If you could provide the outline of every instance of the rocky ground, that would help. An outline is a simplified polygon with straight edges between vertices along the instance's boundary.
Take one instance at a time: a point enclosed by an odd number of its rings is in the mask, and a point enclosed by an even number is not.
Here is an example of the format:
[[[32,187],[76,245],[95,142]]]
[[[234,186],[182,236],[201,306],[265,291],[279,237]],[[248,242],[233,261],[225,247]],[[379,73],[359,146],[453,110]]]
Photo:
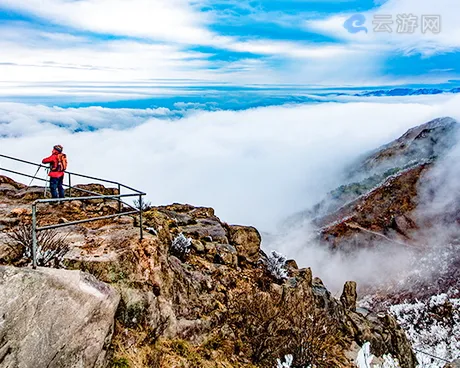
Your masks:
[[[0,264],[0,317],[0,367],[250,367],[274,367],[277,359],[293,353],[295,366],[336,367],[354,367],[359,348],[366,342],[371,342],[373,354],[379,357],[388,354],[398,359],[402,367],[415,367],[416,361],[407,337],[390,314],[365,311],[356,308],[356,283],[348,282],[340,299],[335,299],[309,269],[298,269],[294,261],[276,263],[260,249],[261,237],[255,228],[225,224],[217,217],[212,209],[178,204],[161,207],[149,207],[144,214],[145,239],[139,241],[139,218],[129,216],[59,229],[55,235],[70,250],[58,262],[66,269],[53,272],[42,268],[36,271],[30,270],[30,260],[24,258],[26,249],[11,240],[11,235],[22,229],[26,233],[31,220],[30,209],[32,201],[43,195],[43,188],[30,188],[4,177],[0,177]],[[39,224],[63,223],[88,217],[116,213],[118,206],[117,202],[100,200],[91,202],[76,200],[59,206],[39,205]],[[111,193],[115,190],[86,185],[89,190]]]

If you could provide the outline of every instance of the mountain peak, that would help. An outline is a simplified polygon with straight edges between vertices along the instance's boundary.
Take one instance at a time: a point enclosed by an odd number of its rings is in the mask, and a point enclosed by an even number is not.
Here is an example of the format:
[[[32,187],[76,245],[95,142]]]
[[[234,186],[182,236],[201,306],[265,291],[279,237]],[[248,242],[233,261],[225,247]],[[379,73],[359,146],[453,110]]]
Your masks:
[[[426,123],[410,129],[399,139],[407,138],[406,139],[414,136],[418,136],[421,132],[426,131],[430,131],[436,129],[451,129],[457,126],[457,121],[450,117],[440,117],[442,118],[437,118],[430,121]]]
[[[457,141],[457,133],[459,126],[454,118],[448,117],[441,117],[410,129],[402,136],[389,144],[385,145],[363,160],[356,170],[352,170],[350,178],[360,176],[363,172],[367,174],[370,172],[374,174],[381,174],[392,168],[397,168],[402,169],[408,166],[418,164],[429,161],[445,154],[454,146]]]

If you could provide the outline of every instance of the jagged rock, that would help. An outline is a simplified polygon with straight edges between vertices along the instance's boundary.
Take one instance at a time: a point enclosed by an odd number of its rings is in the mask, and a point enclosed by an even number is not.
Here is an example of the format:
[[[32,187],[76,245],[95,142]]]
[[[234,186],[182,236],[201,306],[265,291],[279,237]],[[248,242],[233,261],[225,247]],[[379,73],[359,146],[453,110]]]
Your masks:
[[[133,220],[131,217],[123,216],[115,219],[115,220],[118,224],[125,225],[133,225]],[[153,234],[153,235],[157,235],[156,232],[157,231],[153,228],[147,228],[147,231]]]
[[[72,197],[84,197],[91,196],[94,195],[85,191],[96,193],[102,195],[115,195],[119,194],[117,188],[107,188],[100,184],[81,184],[77,185],[74,185],[71,190]],[[66,196],[69,192],[69,189],[66,189]]]
[[[2,242],[1,237],[0,240],[0,264],[8,264],[6,265],[12,264],[16,261],[21,257],[21,249],[16,249]]]
[[[349,328],[357,338],[356,342],[361,346],[366,342],[370,342],[372,352],[375,356],[380,357],[392,351],[392,355],[398,359],[401,367],[417,367],[417,361],[416,357],[412,350],[411,345],[407,338],[404,331],[397,323],[393,317],[385,313],[379,314],[370,314],[366,317],[358,313],[350,311],[345,314],[349,321],[347,328]]]
[[[4,187],[9,186],[14,189],[21,189],[26,188],[26,185],[19,183],[8,177],[1,175],[0,176],[0,187]]]
[[[11,216],[14,217],[19,217],[24,216],[31,215],[32,212],[30,208],[14,208],[10,213]]]
[[[218,262],[216,263],[221,263],[223,264],[236,266],[237,264],[237,252],[235,248],[234,247],[227,244],[218,244],[216,247]]]
[[[204,246],[204,249],[207,255],[213,259],[214,259],[214,257],[217,253],[217,244],[209,242],[206,242]]]
[[[312,276],[312,272],[310,268],[306,268],[298,271],[296,276],[295,279],[295,286],[304,297],[308,297],[309,298],[313,296],[314,294]]]
[[[220,222],[216,220],[202,219],[198,219],[194,225],[190,225],[181,227],[181,231],[184,235],[194,237],[198,239],[202,239],[210,237],[212,241],[216,241],[221,243],[228,244],[227,234],[224,228]]]
[[[39,199],[44,199],[45,197],[45,193],[44,188],[38,187],[27,187],[22,189],[21,189],[14,194],[15,199],[20,199],[24,201],[31,201]]]
[[[0,329],[0,348],[3,352],[2,367],[15,368],[59,367],[74,368],[84,368],[103,367],[107,348],[112,334],[114,316],[119,300],[119,294],[109,286],[98,281],[92,276],[76,271],[69,271],[45,269],[36,270],[7,267],[0,267]]]
[[[2,225],[6,227],[6,228],[10,228],[19,225],[20,221],[20,219],[18,218],[1,218],[0,221],[0,225]]]
[[[417,227],[416,222],[411,219],[410,219],[409,215],[403,215],[399,216],[395,216],[394,219],[394,229],[407,238],[409,238],[410,234],[411,231]]]
[[[202,242],[198,240],[193,240],[192,243],[192,247],[199,253],[203,253],[205,250],[205,248]]]
[[[236,226],[228,226],[230,237],[230,243],[236,247],[239,256],[243,257],[250,261],[254,262],[258,261],[260,249],[261,241],[261,237],[259,233],[256,229],[252,227]]]
[[[286,267],[293,270],[298,270],[298,266],[296,261],[294,260],[287,260],[286,263]]]
[[[349,281],[345,283],[342,295],[341,295],[340,299],[345,309],[351,310],[355,311],[357,306],[357,286],[356,282],[350,281]]]

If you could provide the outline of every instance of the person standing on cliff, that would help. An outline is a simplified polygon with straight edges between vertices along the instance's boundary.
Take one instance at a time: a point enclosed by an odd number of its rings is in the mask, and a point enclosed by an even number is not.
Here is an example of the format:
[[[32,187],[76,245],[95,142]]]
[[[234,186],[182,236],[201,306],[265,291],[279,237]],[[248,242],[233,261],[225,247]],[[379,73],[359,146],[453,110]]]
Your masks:
[[[51,156],[43,159],[42,162],[44,164],[50,164],[50,170],[49,174],[50,180],[50,189],[52,198],[64,198],[65,196],[63,185],[64,173],[67,168],[67,160],[66,156],[63,152],[63,148],[60,144],[53,147]]]

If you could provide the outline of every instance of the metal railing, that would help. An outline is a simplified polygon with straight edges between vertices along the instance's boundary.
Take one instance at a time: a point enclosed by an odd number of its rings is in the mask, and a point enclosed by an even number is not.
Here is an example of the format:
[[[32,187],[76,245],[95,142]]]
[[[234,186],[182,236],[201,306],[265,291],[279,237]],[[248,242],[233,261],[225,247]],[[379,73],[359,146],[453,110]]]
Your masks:
[[[147,194],[143,192],[118,182],[66,171],[65,175],[68,179],[63,181],[69,184],[63,184],[64,187],[68,188],[68,198],[45,199],[37,199],[32,204],[32,236],[33,242],[32,246],[33,264],[34,270],[37,266],[37,232],[86,223],[128,215],[139,214],[140,239],[143,240],[143,197]],[[37,226],[37,208],[39,204],[50,203],[71,202],[69,201],[101,200],[114,200],[118,202],[118,210],[116,214],[101,216],[63,223],[44,226]],[[75,186],[72,186],[72,182],[75,177],[92,180],[102,183],[115,185],[119,194],[106,195]],[[35,175],[27,174],[19,171],[6,168],[4,165],[0,165],[0,171],[2,171],[29,178],[47,183],[48,179],[36,177],[41,168],[45,169],[48,167],[43,165],[1,154],[1,158],[24,164],[38,168]],[[127,198],[135,198],[139,201],[137,208],[123,200]],[[72,191],[77,191],[87,194],[87,196],[72,197]],[[129,207],[130,211],[124,211],[123,205]],[[122,194],[122,189],[132,193]],[[44,196],[46,196],[46,185],[45,190]]]

